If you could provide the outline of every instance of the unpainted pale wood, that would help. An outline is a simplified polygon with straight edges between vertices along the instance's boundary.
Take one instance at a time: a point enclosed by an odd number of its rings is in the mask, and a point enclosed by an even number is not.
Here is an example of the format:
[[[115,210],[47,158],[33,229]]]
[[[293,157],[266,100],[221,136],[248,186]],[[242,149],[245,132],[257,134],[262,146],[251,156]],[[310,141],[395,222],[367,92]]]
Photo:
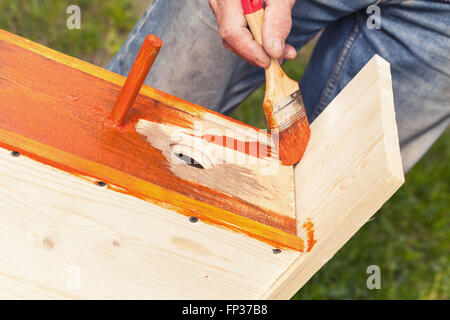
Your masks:
[[[271,246],[241,233],[201,222],[191,223],[188,217],[125,194],[97,186],[88,181],[35,161],[24,156],[12,157],[9,151],[0,148],[0,270],[0,298],[69,299],[256,299],[283,272],[299,253],[287,250],[274,255]]]
[[[311,278],[375,213],[394,193],[404,182],[395,116],[389,63],[375,55],[368,63],[342,91],[312,124],[311,140],[303,159],[295,168],[296,207],[297,213],[297,228],[302,236],[302,228],[309,218],[314,222],[316,243],[311,252],[300,255],[296,260],[262,297],[266,299],[288,299]]]
[[[0,298],[122,298],[281,299],[290,297],[373,215],[404,181],[400,158],[392,95],[389,64],[376,56],[338,96],[313,124],[311,141],[304,158],[295,170],[298,239],[305,239],[304,253],[285,249],[278,256],[271,253],[274,246],[242,233],[238,226],[256,222],[240,216],[235,229],[207,223],[193,223],[174,209],[191,204],[186,210],[205,212],[215,207],[181,195],[172,198],[172,206],[160,201],[140,200],[115,185],[110,185],[113,190],[98,187],[88,179],[99,178],[94,174],[85,174],[105,165],[30,140],[1,128],[0,136],[13,142],[10,146],[30,147],[26,155],[35,156],[35,161],[24,156],[13,158],[7,149],[0,149],[0,252],[5,259],[0,259]],[[228,128],[229,120],[144,86],[140,99],[159,99],[176,114],[181,111],[192,117],[199,117],[211,127]],[[121,83],[121,79],[98,68],[43,48],[30,42],[0,32],[0,40],[7,38],[13,43],[33,52],[113,83]],[[171,134],[174,126],[136,117],[133,130],[144,132],[145,141],[155,149]],[[116,169],[109,171],[120,180],[130,180],[135,187],[146,191],[149,196],[164,198],[164,188],[149,185],[135,177],[124,174]],[[45,166],[38,155],[43,149],[45,154],[55,154],[55,163],[64,157],[71,164],[79,163],[83,170],[68,173],[56,168],[51,160]],[[222,218],[233,213],[224,210],[216,210]],[[265,238],[277,238],[279,233],[268,233]],[[268,226],[260,232],[274,232]],[[6,79],[0,79],[0,90]],[[77,272],[82,278],[78,284]],[[191,175],[186,180],[197,178]]]

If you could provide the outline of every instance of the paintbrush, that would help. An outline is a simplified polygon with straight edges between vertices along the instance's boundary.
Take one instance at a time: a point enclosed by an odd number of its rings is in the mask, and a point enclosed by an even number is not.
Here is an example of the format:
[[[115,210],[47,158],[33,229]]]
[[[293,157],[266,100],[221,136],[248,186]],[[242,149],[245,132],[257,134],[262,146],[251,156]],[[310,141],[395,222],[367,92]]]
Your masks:
[[[286,165],[292,165],[300,161],[303,156],[310,137],[310,129],[298,83],[298,82],[288,77],[283,71],[279,63],[276,59],[271,59],[270,66],[265,70],[266,78],[266,91],[263,106],[266,117],[272,136],[275,145],[278,149],[281,162]],[[255,40],[262,45],[262,31],[264,19],[264,10],[261,0],[242,0],[242,4],[247,22]]]

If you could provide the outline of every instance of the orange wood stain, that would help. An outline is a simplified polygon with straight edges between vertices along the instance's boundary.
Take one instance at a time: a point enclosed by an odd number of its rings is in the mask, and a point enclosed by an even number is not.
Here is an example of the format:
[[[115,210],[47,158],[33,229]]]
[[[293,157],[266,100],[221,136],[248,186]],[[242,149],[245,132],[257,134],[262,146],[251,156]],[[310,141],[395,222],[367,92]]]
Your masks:
[[[143,95],[138,96],[133,107],[129,112],[123,126],[118,131],[106,124],[105,120],[110,113],[121,88],[108,82],[84,73],[0,40],[1,75],[2,97],[0,104],[0,127],[62,150],[125,172],[131,175],[227,210],[243,214],[248,217],[291,233],[295,233],[295,219],[263,209],[234,197],[227,196],[214,190],[174,176],[168,168],[168,164],[161,151],[152,147],[135,129],[136,122],[140,119],[188,128],[192,128],[195,117],[182,111],[167,106]],[[108,171],[101,174],[108,178]]]
[[[258,158],[270,158],[272,155],[272,147],[257,141],[244,141],[231,137],[208,134],[201,136],[196,136],[192,134],[190,135],[194,137],[200,138],[208,142],[240,152],[244,153],[250,156]]]
[[[309,217],[305,223],[304,223],[302,227],[306,230],[307,234],[307,240],[308,246],[306,250],[306,252],[310,252],[314,246],[317,241],[318,240],[314,239],[314,231],[315,233],[314,224]]]
[[[77,69],[82,72],[96,77],[121,87],[125,84],[126,78],[118,74],[114,73],[92,64],[64,54],[39,44],[6,31],[0,29],[0,40],[13,44],[44,57],[64,65]],[[207,114],[212,118],[221,119],[226,119],[226,121],[235,123],[239,125],[256,131],[259,130],[250,125],[223,115],[214,111],[187,101],[146,85],[141,88],[141,93],[145,96],[160,102],[170,107],[176,107],[179,111],[183,111],[191,115],[196,116]],[[270,137],[269,133],[266,134]]]
[[[183,195],[129,175],[125,173],[65,152],[0,128],[0,147],[13,151],[18,151],[23,155],[40,162],[65,171],[83,178],[89,177],[90,182],[92,178],[105,182],[103,172],[108,172],[108,187],[115,191],[134,196],[187,216],[196,216],[203,222],[222,227],[246,234],[254,238],[281,249],[292,249],[300,252],[304,252],[304,240],[292,234],[283,231],[279,229],[233,213]],[[124,181],[128,181],[128,188],[122,186]],[[51,159],[47,158],[50,153],[52,155]],[[7,140],[9,143],[2,142]]]
[[[140,119],[192,129],[194,123],[202,113],[211,112],[153,89],[155,93],[164,103],[156,100],[145,94],[139,94],[122,127],[118,130],[104,124],[122,87],[105,79],[57,62],[53,59],[66,60],[76,65],[84,65],[80,61],[67,57],[48,49],[48,58],[34,52],[45,51],[43,47],[1,31],[0,39],[0,125],[1,131],[0,144],[11,149],[19,149],[35,159],[71,173],[93,177],[117,186],[138,197],[148,199],[167,207],[176,207],[178,211],[195,212],[206,220],[264,238],[266,242],[286,243],[286,247],[300,249],[302,240],[295,236],[295,219],[256,206],[235,197],[231,197],[204,186],[178,178],[169,170],[167,161],[158,149],[153,148],[135,129],[136,122]],[[14,45],[5,40],[5,34],[13,39]],[[19,45],[30,46],[33,50],[22,49]]]
[[[305,152],[310,138],[311,132],[307,118],[305,117],[297,120],[293,123],[287,128],[279,132],[279,134],[274,134],[274,138],[275,144],[278,148],[279,156],[281,160],[284,165],[293,165],[301,160]]]
[[[265,113],[267,122],[273,136],[273,140],[277,151],[281,160],[282,164],[289,166],[296,164],[301,160],[306,150],[310,138],[311,132],[308,120],[306,116],[300,118],[290,124],[290,126],[280,131],[277,129],[280,125],[275,118],[273,111],[274,102],[266,97],[263,104],[263,108]],[[303,100],[301,97],[301,103],[303,106]]]

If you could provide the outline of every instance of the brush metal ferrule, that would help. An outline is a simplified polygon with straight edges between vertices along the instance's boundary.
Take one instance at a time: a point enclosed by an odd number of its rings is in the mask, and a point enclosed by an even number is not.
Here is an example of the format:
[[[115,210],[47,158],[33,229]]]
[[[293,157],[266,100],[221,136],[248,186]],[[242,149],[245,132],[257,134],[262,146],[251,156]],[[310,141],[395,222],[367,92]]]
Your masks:
[[[284,99],[274,106],[273,111],[273,115],[275,120],[278,125],[277,128],[273,128],[276,130],[281,131],[287,128],[297,120],[306,116],[305,110],[302,99],[301,94],[299,90],[296,91]]]

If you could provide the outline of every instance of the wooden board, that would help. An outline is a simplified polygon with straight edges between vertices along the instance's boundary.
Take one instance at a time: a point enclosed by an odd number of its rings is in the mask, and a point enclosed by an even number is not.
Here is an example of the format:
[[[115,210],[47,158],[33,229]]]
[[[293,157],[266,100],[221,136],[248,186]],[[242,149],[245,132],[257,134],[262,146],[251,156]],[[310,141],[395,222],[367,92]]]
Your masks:
[[[108,126],[105,120],[111,112],[124,80],[121,76],[54,51],[4,31],[0,32],[0,146],[23,152],[29,156],[69,172],[107,182],[109,186],[188,215],[193,215],[216,224],[227,226],[279,246],[303,250],[303,240],[296,237],[296,226],[294,202],[293,168],[281,165],[267,133],[168,95],[146,86],[142,90],[127,118],[124,127],[119,129]],[[180,146],[185,154],[187,145],[198,149],[211,165],[206,169],[192,168],[173,155]]]
[[[295,168],[295,181],[298,231],[310,220],[315,223],[315,238],[317,242],[311,252],[300,255],[297,259],[262,297],[268,299],[288,299],[319,270],[395,192],[404,182],[404,178],[395,119],[393,98],[389,63],[375,55],[367,64],[330,104],[311,126],[312,134],[310,144],[302,161]]]
[[[201,220],[192,224],[188,217],[129,195],[103,188],[77,177],[23,156],[15,158],[6,149],[0,149],[0,272],[0,299],[231,299],[257,299],[292,262],[299,252],[287,250],[275,255],[270,245],[238,232],[205,223]]]
[[[105,158],[112,144],[103,140],[97,130],[96,144],[76,148],[68,143],[70,137],[82,137],[85,128],[97,128],[99,121],[80,105],[78,109],[60,92],[52,92],[57,103],[43,107],[49,96],[43,72],[36,95],[28,96],[25,88],[35,82],[26,77],[20,77],[0,59],[0,93],[5,99],[0,103],[0,252],[4,259],[0,259],[0,298],[96,298],[245,299],[283,299],[291,297],[389,198],[404,181],[395,122],[389,64],[379,57],[374,57],[311,126],[311,140],[302,162],[295,167],[296,227],[298,237],[261,221],[219,207],[195,197],[135,176],[134,163],[116,157],[115,163]],[[128,120],[128,127],[119,133],[105,131],[124,143],[142,147],[155,156],[169,159],[166,146],[174,135],[174,127],[181,128],[176,134],[182,141],[190,136],[191,125],[198,119],[215,129],[222,128],[248,127],[145,86],[139,98],[145,101]],[[0,58],[19,47],[50,61],[52,66],[75,68],[90,83],[99,81],[109,90],[120,86],[121,77],[0,31]],[[40,131],[26,126],[31,123],[27,112],[21,112],[19,118],[9,104],[21,107],[13,93],[27,96],[27,108],[47,114],[64,102],[70,107],[62,109],[80,117],[75,128],[51,122],[44,130],[68,132],[63,144],[45,138]],[[188,172],[179,172],[168,166],[164,170],[175,176],[185,175],[185,180],[193,186],[212,182],[209,176],[199,178]],[[225,206],[229,200],[225,189],[219,192],[210,186],[198,192],[204,197],[219,194]],[[157,118],[157,112],[145,109],[149,105],[168,110],[171,120],[167,123]],[[95,108],[99,99],[96,95],[84,102],[103,116],[109,107]],[[245,170],[255,172],[266,165],[275,163],[270,159],[263,159]],[[213,150],[224,150],[222,146],[199,137],[197,142]],[[259,207],[257,214],[264,217],[274,214]],[[94,183],[107,178],[108,186],[102,188]],[[134,150],[130,157],[136,161],[142,156]],[[117,151],[123,159],[129,156],[125,149]],[[10,150],[21,150],[21,156],[13,157]],[[201,218],[193,224],[188,218],[193,215]],[[273,249],[283,247],[282,253],[274,254]],[[90,149],[97,144],[102,145],[104,149]],[[42,117],[32,117],[36,121],[47,121]],[[238,151],[227,147],[234,157]],[[208,157],[215,166],[217,158]],[[265,203],[256,197],[254,203]],[[241,139],[233,133],[233,139]],[[127,188],[120,185],[126,181]],[[277,179],[286,179],[282,174]],[[284,191],[277,190],[281,197]]]

